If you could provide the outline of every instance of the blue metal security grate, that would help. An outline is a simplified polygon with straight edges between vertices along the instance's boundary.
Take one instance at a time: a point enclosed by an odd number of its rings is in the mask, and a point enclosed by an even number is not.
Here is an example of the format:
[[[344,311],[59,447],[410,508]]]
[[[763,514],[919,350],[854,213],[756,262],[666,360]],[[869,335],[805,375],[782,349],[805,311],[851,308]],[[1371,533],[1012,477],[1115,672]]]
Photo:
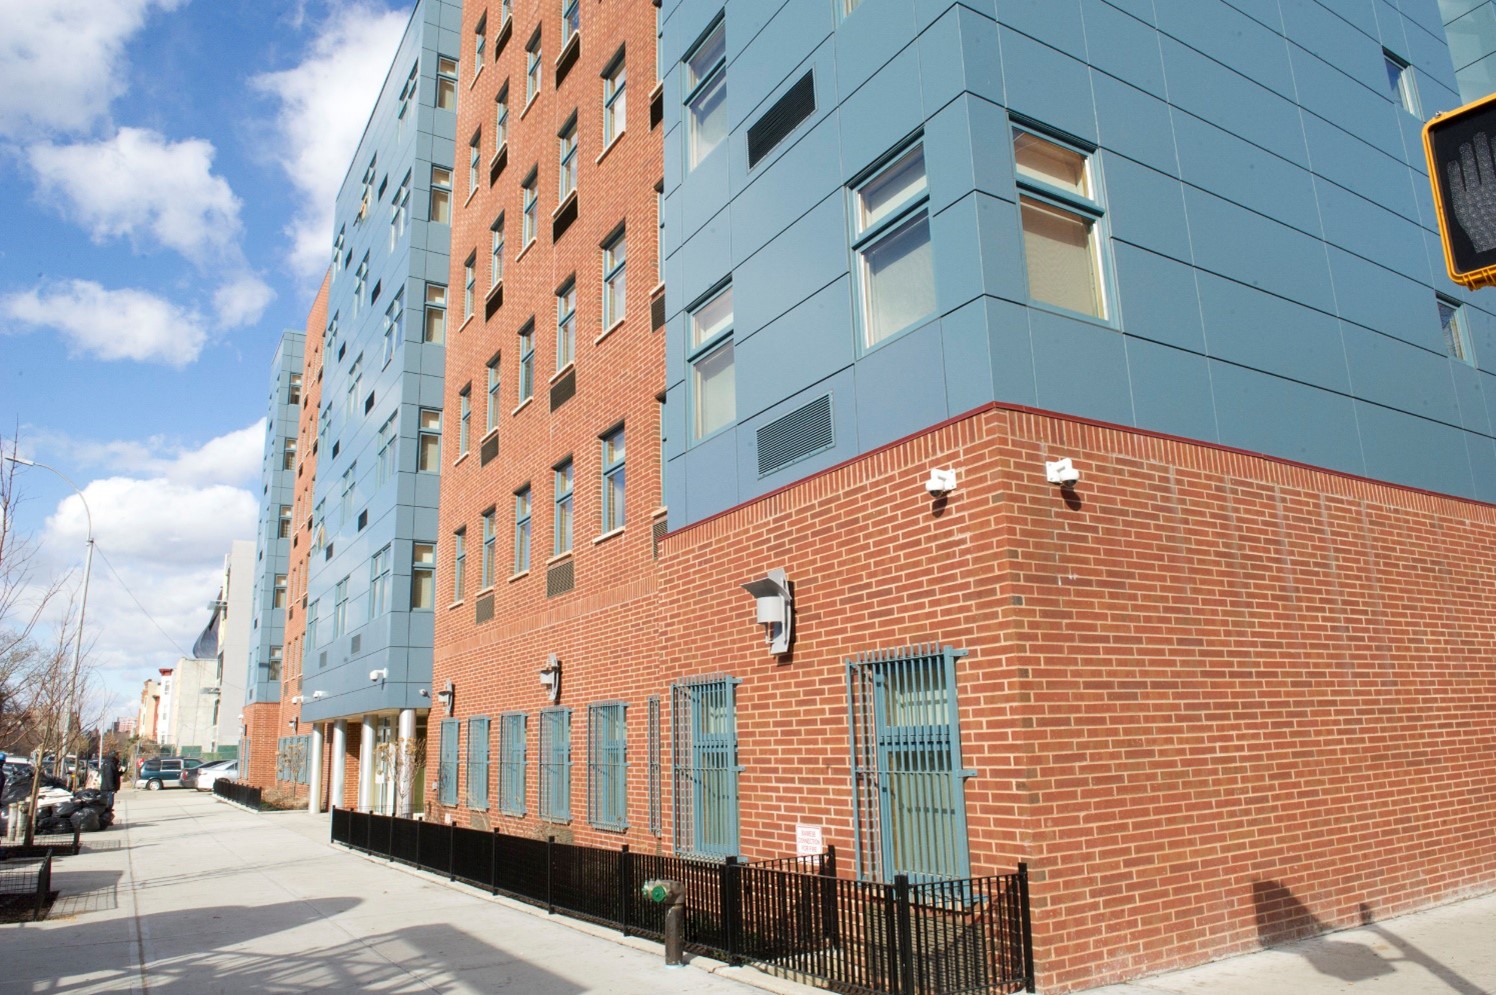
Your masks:
[[[626,798],[627,776],[625,704],[621,702],[590,704],[588,712],[588,749],[587,766],[588,822],[598,828],[623,830],[628,828]]]
[[[648,751],[647,762],[649,829],[652,834],[658,837],[663,834],[662,815],[661,750],[661,704],[658,696],[650,696],[648,700]]]
[[[710,857],[725,857],[737,854],[739,842],[737,738],[735,716],[735,680],[726,676],[685,681],[672,686],[672,725],[674,821],[675,846],[678,853]]]
[[[475,810],[486,810],[489,804],[488,791],[489,747],[489,718],[485,716],[469,718],[468,723],[467,802],[467,808]]]
[[[975,772],[961,769],[955,685],[955,661],[966,653],[949,647],[927,646],[863,654],[847,661],[847,673],[858,874],[864,878],[887,881],[904,874],[914,881],[965,878],[969,872],[963,780]]]
[[[550,708],[540,712],[540,746],[539,769],[540,817],[549,821],[564,822],[571,819],[570,797],[571,789],[571,710],[567,708]]]
[[[458,804],[457,781],[459,753],[460,719],[443,719],[439,726],[438,803],[447,806],[454,806]]]
[[[512,712],[501,715],[499,790],[499,808],[502,813],[513,816],[522,816],[526,814],[526,769],[527,758],[526,735],[526,714],[521,712]]]

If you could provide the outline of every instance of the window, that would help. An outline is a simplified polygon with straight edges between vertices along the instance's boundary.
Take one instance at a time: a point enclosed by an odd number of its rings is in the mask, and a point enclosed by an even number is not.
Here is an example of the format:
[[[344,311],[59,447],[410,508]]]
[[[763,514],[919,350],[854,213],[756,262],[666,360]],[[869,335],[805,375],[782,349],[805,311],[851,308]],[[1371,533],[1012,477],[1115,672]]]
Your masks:
[[[351,420],[359,415],[362,373],[361,357],[353,362],[349,372],[349,382],[345,392],[345,413]]]
[[[490,292],[502,283],[504,270],[504,250],[505,246],[504,231],[504,216],[502,212],[495,220],[491,226],[490,285]]]
[[[602,246],[602,326],[605,331],[625,318],[625,288],[626,241],[624,232],[620,232]]]
[[[397,115],[397,136],[403,137],[408,118],[410,107],[414,99],[418,86],[419,60],[412,67],[399,95],[399,105]]]
[[[496,97],[495,106],[494,150],[496,154],[506,144],[509,112],[509,89],[507,83],[500,88]]]
[[[482,548],[480,562],[480,589],[486,589],[494,585],[495,551],[496,547],[495,510],[491,508],[482,514]]]
[[[495,356],[486,366],[487,384],[485,434],[498,428],[501,403],[501,385],[499,357]]]
[[[657,283],[663,284],[665,276],[666,243],[665,232],[663,181],[656,184],[656,228],[657,242],[656,246],[657,266]]]
[[[277,574],[274,579],[274,583],[272,601],[272,607],[278,609],[282,609],[286,606],[287,598],[287,575],[283,574]]]
[[[531,528],[531,489],[527,486],[515,493],[514,573],[519,574],[528,570],[530,565]]]
[[[579,0],[561,0],[562,18],[562,47],[566,45],[579,30],[580,24]]]
[[[541,85],[542,65],[541,36],[538,30],[526,48],[526,105],[533,101],[540,91]]]
[[[381,485],[391,477],[394,467],[396,433],[395,431],[397,414],[391,414],[379,429],[376,469],[376,486]]]
[[[488,806],[489,720],[486,716],[477,716],[468,719],[468,738],[466,796],[467,808],[475,810],[486,810]]]
[[[1436,301],[1447,352],[1452,357],[1471,366],[1475,366],[1475,359],[1462,303],[1438,294]]]
[[[439,55],[438,60],[436,91],[436,105],[439,109],[448,110],[456,110],[456,104],[457,60]]]
[[[353,294],[352,313],[355,318],[360,314],[367,293],[367,280],[369,269],[369,258],[367,252],[356,270]]]
[[[465,568],[465,529],[457,529],[453,535],[453,544],[454,556],[452,597],[454,602],[460,601],[464,598]]]
[[[965,652],[932,646],[865,654],[847,662],[854,769],[854,812],[863,849],[857,856],[859,876],[888,881],[903,873],[913,879],[962,878],[969,876],[963,773],[960,758],[955,685],[955,661]]]
[[[451,212],[451,170],[444,167],[433,165],[431,171],[430,206],[429,217],[432,222],[442,224],[449,224]]]
[[[1416,81],[1413,70],[1407,61],[1383,48],[1384,62],[1388,78],[1392,99],[1411,115],[1422,119],[1420,103],[1416,87]]]
[[[481,151],[481,128],[474,132],[470,141],[469,154],[468,189],[469,197],[478,190],[479,186]]]
[[[437,777],[439,804],[446,806],[455,806],[458,800],[457,785],[459,755],[460,720],[452,718],[441,720],[439,728],[439,755]]]
[[[1102,214],[1087,155],[1074,148],[1058,144],[1024,129],[1013,129],[1014,154],[1030,297],[1037,301],[1104,320],[1107,314],[1102,275],[1098,227]]]
[[[601,437],[601,456],[602,478],[601,486],[602,532],[605,534],[625,526],[625,429],[621,426]]]
[[[856,275],[863,348],[871,348],[932,313],[936,307],[928,210],[928,193],[922,144],[915,144],[854,188],[854,249],[857,258]]]
[[[620,57],[603,73],[603,142],[605,147],[612,144],[624,131],[626,126],[626,66],[624,60]]]
[[[464,278],[462,319],[464,324],[474,313],[476,253],[471,253],[464,262]]]
[[[486,14],[479,18],[474,30],[474,63],[473,76],[475,80],[482,72],[485,60],[487,36],[487,23]]]
[[[301,402],[302,374],[294,372],[289,375],[287,403],[295,406]]]
[[[390,246],[391,250],[395,249],[398,239],[404,234],[408,216],[408,206],[412,176],[408,171],[396,191],[391,203],[390,237]]]
[[[318,640],[318,619],[320,604],[320,600],[310,602],[306,614],[306,624],[305,647],[309,650],[316,650],[320,644]]]
[[[519,348],[518,398],[521,403],[533,397],[534,370],[534,328],[532,319],[518,332]]]
[[[577,175],[577,126],[574,114],[558,134],[558,203],[564,201],[576,191]]]
[[[335,239],[333,248],[332,269],[334,275],[341,271],[345,244],[345,229],[341,227]]]
[[[374,554],[370,562],[370,576],[369,619],[374,619],[386,613],[390,606],[391,546],[386,546]]]
[[[672,685],[672,775],[674,779],[674,840],[678,853],[707,857],[727,857],[738,853],[738,747],[735,716],[735,681],[727,676],[688,680]]]
[[[509,712],[500,716],[499,810],[505,815],[522,816],[526,814],[525,800],[526,788],[526,714],[519,712]]]
[[[571,551],[573,535],[573,462],[568,458],[553,469],[554,491],[553,554],[558,556]]]
[[[556,344],[556,370],[560,371],[573,362],[575,345],[575,281],[570,279],[556,292],[557,327]]]
[[[362,186],[360,206],[358,210],[357,220],[362,221],[366,218],[372,201],[374,180],[376,176],[377,155],[370,160],[362,177]]]
[[[434,409],[423,409],[419,410],[418,447],[418,470],[424,472],[439,472],[440,460],[441,411]]]
[[[333,637],[339,637],[348,631],[348,577],[344,577],[335,584],[334,596]]]
[[[562,822],[570,820],[571,760],[570,748],[571,724],[571,710],[567,708],[547,708],[540,711],[540,748],[539,771],[540,817],[548,821]]]
[[[538,176],[533,170],[522,184],[522,248],[527,247],[536,240],[538,226]]]
[[[726,137],[727,129],[726,95],[727,91],[725,23],[720,21],[686,58],[684,77],[686,89],[688,160],[689,167],[694,168]]]
[[[356,500],[356,462],[350,464],[342,476],[340,500],[340,514],[342,523],[346,526],[352,521]]]
[[[694,310],[690,316],[690,336],[694,433],[697,438],[704,438],[735,420],[735,389],[733,341],[731,336],[733,316],[732,289],[730,284]]]
[[[413,543],[410,606],[411,610],[433,610],[435,602],[435,547],[433,543],[418,543]]]
[[[446,286],[427,282],[425,294],[425,317],[423,338],[425,342],[436,344],[444,344],[446,321]]]
[[[269,656],[267,664],[267,681],[278,682],[281,678],[283,659],[283,647],[278,645],[272,645],[269,650]]]
[[[290,538],[292,531],[292,509],[290,505],[280,505],[278,517],[278,538]]]
[[[468,442],[473,426],[473,388],[469,385],[458,392],[458,460],[468,454]]]
[[[587,767],[588,822],[595,827],[614,830],[627,830],[626,799],[627,780],[625,702],[591,704],[588,709],[588,742]]]
[[[386,312],[383,334],[382,365],[388,365],[398,351],[398,347],[403,341],[403,290],[396,294]]]
[[[844,17],[854,11],[860,4],[862,0],[837,0],[838,10],[839,14]]]

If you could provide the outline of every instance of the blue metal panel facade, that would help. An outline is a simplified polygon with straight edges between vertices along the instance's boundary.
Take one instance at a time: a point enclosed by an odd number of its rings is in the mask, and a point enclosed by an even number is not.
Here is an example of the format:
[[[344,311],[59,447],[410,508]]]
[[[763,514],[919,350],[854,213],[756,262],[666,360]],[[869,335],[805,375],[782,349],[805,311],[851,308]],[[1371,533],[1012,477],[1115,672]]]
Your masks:
[[[300,410],[299,397],[306,335],[301,331],[285,330],[271,365],[272,374],[267,404],[265,445],[262,461],[262,495],[257,528],[253,610],[249,657],[246,661],[246,704],[280,701],[279,673],[284,644],[286,609],[275,605],[277,577],[286,577],[290,571],[290,536],[281,537],[282,508],[288,515],[294,501],[295,470],[285,466],[285,443],[297,437]]]
[[[995,399],[1240,447],[1414,486],[1493,501],[1496,316],[1489,301],[1458,289],[1444,277],[1419,132],[1423,118],[1460,104],[1450,43],[1473,64],[1483,27],[1446,39],[1444,23],[1491,6],[1463,0],[1350,5],[1322,0],[863,0],[846,13],[842,0],[665,0],[662,7],[667,315],[666,496],[676,528]],[[922,142],[935,305],[925,320],[869,347],[860,332],[865,295],[856,245],[859,186],[908,141]],[[1030,291],[1023,190],[1014,164],[1014,124],[1076,151],[1088,163],[1101,297],[1100,318],[1041,303]],[[725,279],[734,286],[733,422],[699,438],[694,430],[703,387],[693,378],[692,309]],[[692,168],[686,151],[693,126],[685,62],[721,15],[727,37],[726,137]],[[760,476],[756,436],[763,426],[829,392],[835,441],[829,449]],[[746,132],[806,72],[814,74],[815,110],[750,170]],[[1475,356],[1471,365],[1448,354],[1435,294],[1458,301]],[[1400,91],[1394,69],[1411,75]]]
[[[419,0],[336,200],[334,258],[329,294],[314,498],[314,522],[307,598],[317,605],[316,646],[308,644],[303,655],[303,720],[319,721],[383,710],[430,707],[419,691],[430,687],[433,628],[432,611],[410,609],[413,545],[435,543],[439,459],[430,471],[417,470],[421,411],[441,412],[445,346],[424,340],[427,288],[446,289],[451,224],[432,216],[433,166],[450,171],[454,165],[455,99],[439,107],[439,60],[461,57],[460,4],[454,0]],[[371,561],[387,548],[390,568],[385,605],[371,605]],[[385,342],[396,300],[401,304],[391,345]],[[337,587],[345,580],[347,601],[339,613]],[[381,459],[385,425],[394,443]],[[370,672],[387,670],[384,680],[370,680]]]

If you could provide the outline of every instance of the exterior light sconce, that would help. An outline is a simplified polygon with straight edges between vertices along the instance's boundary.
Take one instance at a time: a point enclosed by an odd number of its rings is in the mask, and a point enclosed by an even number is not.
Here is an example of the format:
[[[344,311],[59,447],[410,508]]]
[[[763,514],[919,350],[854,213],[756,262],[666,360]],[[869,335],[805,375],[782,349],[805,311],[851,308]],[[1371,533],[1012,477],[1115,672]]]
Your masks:
[[[1067,457],[1045,463],[1046,479],[1049,483],[1065,488],[1073,486],[1080,478],[1080,471],[1075,468],[1071,459]]]
[[[561,671],[561,662],[555,653],[548,654],[546,665],[539,672],[539,681],[547,690],[549,700],[554,704],[559,702]]]
[[[448,716],[452,716],[455,697],[455,689],[452,681],[448,680],[443,690],[437,692],[437,696],[442,702],[445,707]]]
[[[369,671],[369,680],[372,682],[382,682],[387,678],[388,674],[387,667]]]
[[[935,468],[930,470],[930,475],[924,484],[925,488],[932,496],[943,497],[956,489],[957,485],[957,478],[955,469],[941,469]]]
[[[312,699],[316,700],[324,697],[326,692],[319,690],[315,690],[312,694]]]
[[[741,585],[756,601],[756,622],[765,627],[765,640],[772,655],[782,655],[788,653],[791,639],[793,620],[793,599],[786,573],[783,569],[776,568],[769,571],[764,579],[748,582]]]
[[[291,698],[291,704],[298,704],[303,702],[304,698],[302,695],[296,695]]]

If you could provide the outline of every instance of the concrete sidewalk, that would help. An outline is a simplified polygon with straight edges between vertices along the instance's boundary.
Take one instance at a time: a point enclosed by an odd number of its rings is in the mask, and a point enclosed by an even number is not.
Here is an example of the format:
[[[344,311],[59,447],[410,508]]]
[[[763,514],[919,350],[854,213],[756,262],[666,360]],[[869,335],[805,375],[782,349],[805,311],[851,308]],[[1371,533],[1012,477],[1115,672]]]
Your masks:
[[[52,886],[61,893],[48,921],[0,926],[0,991],[41,993],[138,992],[300,992],[312,990],[392,992],[510,992],[532,995],[693,992],[741,995],[763,989],[805,994],[814,990],[698,957],[685,969],[666,969],[661,946],[537,911],[335,848],[327,842],[328,819],[299,813],[251,814],[196,791],[120,792],[114,829],[85,837],[85,852],[55,861]]]

